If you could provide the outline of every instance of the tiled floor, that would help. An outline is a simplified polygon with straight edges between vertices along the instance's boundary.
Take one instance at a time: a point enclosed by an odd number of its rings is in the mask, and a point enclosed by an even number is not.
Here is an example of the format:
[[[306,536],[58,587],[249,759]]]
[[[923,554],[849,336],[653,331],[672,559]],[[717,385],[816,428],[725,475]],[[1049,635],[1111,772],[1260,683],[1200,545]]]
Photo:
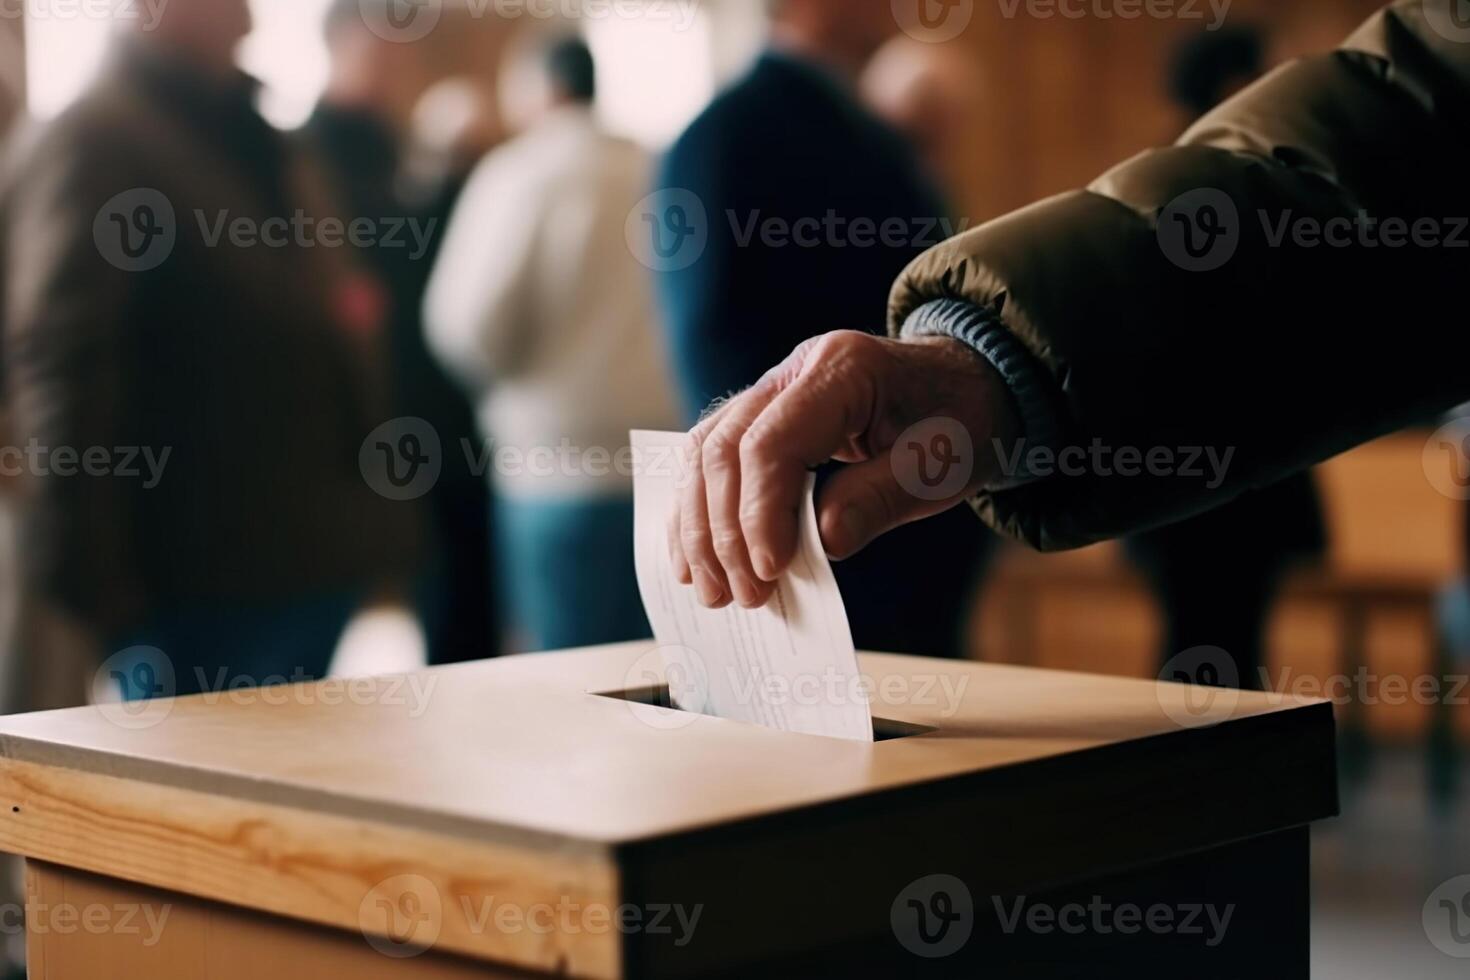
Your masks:
[[[1437,935],[1466,958],[1455,958],[1434,947],[1424,925],[1425,906],[1434,890],[1449,879],[1470,874],[1470,765],[1464,766],[1458,803],[1444,813],[1434,814],[1427,802],[1423,762],[1415,752],[1381,753],[1364,785],[1343,787],[1343,817],[1321,826],[1314,835],[1313,977],[1329,980],[1465,980],[1470,977],[1470,943],[1454,946],[1446,928],[1449,912],[1430,902],[1431,922],[1440,925]]]

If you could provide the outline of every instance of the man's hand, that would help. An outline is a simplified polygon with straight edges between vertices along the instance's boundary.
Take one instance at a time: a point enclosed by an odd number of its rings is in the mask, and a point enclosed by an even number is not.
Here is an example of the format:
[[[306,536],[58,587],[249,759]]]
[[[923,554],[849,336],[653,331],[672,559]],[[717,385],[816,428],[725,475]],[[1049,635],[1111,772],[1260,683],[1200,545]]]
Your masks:
[[[684,584],[693,584],[703,605],[719,609],[733,601],[751,609],[763,605],[795,555],[800,507],[809,469],[834,460],[850,464],[827,481],[816,507],[823,544],[833,559],[848,558],[891,529],[947,511],[989,483],[999,471],[995,442],[1007,447],[1021,435],[1017,412],[1005,383],[989,363],[963,343],[945,338],[892,340],[856,332],[836,332],[809,340],[752,387],[704,419],[690,434],[688,459],[691,471],[668,529],[674,570]]]

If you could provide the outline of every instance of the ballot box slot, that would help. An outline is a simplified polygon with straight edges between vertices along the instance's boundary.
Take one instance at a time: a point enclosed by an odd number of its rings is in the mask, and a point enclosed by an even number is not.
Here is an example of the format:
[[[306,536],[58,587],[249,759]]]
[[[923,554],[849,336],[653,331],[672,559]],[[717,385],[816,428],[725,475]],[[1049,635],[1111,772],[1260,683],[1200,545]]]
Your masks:
[[[677,711],[682,710],[672,703],[669,686],[660,685],[609,692],[594,692],[595,696],[632,703],[660,707]],[[932,727],[873,717],[874,742],[897,740],[931,733],[938,730]]]

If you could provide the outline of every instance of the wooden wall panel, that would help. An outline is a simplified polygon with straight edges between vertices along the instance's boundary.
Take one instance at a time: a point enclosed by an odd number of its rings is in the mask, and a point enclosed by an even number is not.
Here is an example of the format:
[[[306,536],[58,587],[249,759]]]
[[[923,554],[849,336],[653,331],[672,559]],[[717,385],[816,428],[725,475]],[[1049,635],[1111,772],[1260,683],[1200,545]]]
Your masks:
[[[1268,623],[1267,651],[1274,690],[1320,697],[1331,679],[1352,676],[1369,732],[1386,739],[1411,740],[1426,735],[1434,713],[1421,697],[1405,696],[1405,688],[1435,675],[1435,604],[1440,587],[1454,579],[1463,567],[1465,504],[1435,491],[1421,455],[1428,433],[1416,430],[1389,436],[1325,463],[1317,472],[1327,509],[1331,545],[1326,570],[1290,586]],[[1159,639],[1157,613],[1146,587],[1114,545],[1074,553],[1044,556],[1011,554],[984,586],[972,634],[974,655],[985,660],[1148,677]],[[1454,704],[1460,731],[1470,735],[1470,709]],[[1355,645],[1361,650],[1363,676],[1359,679],[1348,655]],[[1445,691],[1463,698],[1464,690]],[[1362,612],[1355,626],[1352,611]]]
[[[1026,17],[1026,0],[1019,0],[1016,17],[1007,18],[1002,3],[976,3],[972,22],[945,54],[978,64],[982,96],[953,152],[959,161],[943,169],[965,175],[952,192],[964,214],[977,222],[1085,183],[1118,162],[1150,146],[1164,144],[1175,138],[1185,122],[1167,101],[1164,86],[1170,52],[1180,39],[1201,28],[1200,21],[1085,17],[1077,19]],[[1273,62],[1332,47],[1381,4],[1374,0],[1232,0],[1225,24],[1261,24],[1270,32]]]

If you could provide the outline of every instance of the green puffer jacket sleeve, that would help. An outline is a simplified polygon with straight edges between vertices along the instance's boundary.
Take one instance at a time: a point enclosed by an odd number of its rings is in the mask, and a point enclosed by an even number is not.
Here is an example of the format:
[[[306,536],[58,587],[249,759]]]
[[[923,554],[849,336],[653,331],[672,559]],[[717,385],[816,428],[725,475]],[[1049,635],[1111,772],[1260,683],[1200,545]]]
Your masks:
[[[1185,518],[1470,398],[1470,24],[1453,16],[1455,0],[1403,0],[1380,11],[1335,52],[1284,66],[1201,120],[1173,147],[1150,150],[1105,174],[1088,188],[1053,197],[948,241],[917,259],[893,287],[889,329],[900,334],[916,310],[937,299],[959,300],[989,310],[1052,378],[1066,429],[1072,464],[1023,485],[980,495],[975,508],[995,529],[1045,550],[1079,546]]]

